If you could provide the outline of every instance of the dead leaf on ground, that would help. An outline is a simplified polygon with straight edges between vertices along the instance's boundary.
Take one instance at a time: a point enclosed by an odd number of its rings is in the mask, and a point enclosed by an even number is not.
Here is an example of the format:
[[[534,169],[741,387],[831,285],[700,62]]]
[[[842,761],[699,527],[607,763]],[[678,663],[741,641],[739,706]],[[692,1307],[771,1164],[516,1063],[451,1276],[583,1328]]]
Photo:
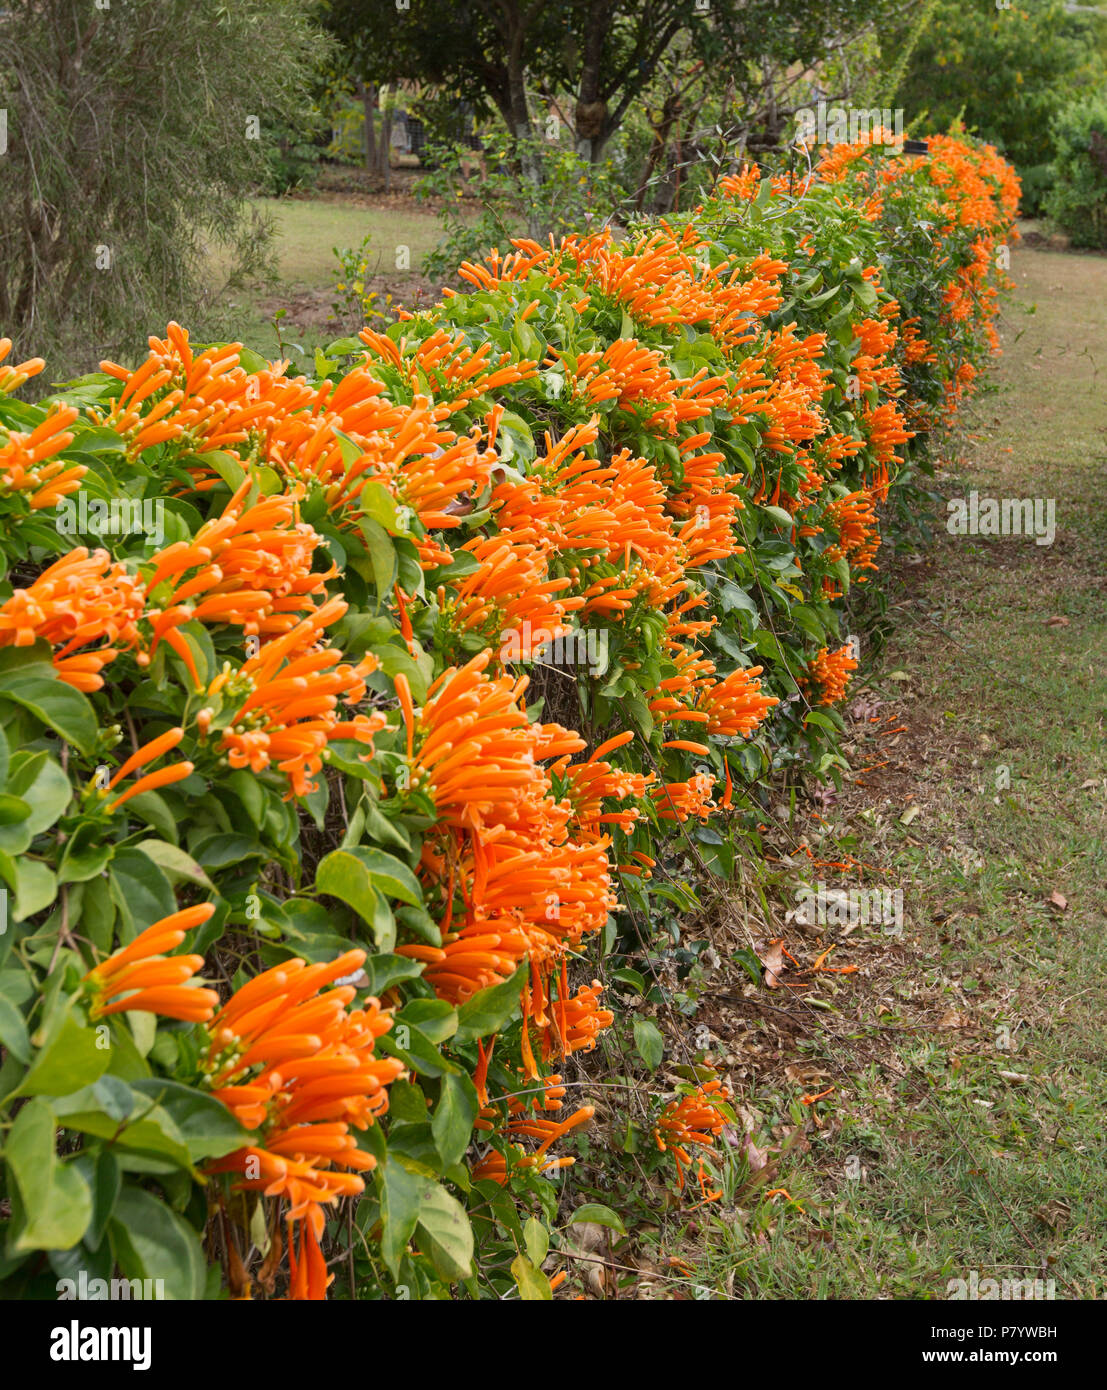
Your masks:
[[[766,985],[770,988],[777,988],[781,986],[781,981],[780,977],[784,969],[782,938],[768,942],[758,953],[765,972],[764,979]]]
[[[1062,912],[1066,911],[1069,905],[1067,900],[1064,895],[1055,890],[1049,896],[1048,903]]]

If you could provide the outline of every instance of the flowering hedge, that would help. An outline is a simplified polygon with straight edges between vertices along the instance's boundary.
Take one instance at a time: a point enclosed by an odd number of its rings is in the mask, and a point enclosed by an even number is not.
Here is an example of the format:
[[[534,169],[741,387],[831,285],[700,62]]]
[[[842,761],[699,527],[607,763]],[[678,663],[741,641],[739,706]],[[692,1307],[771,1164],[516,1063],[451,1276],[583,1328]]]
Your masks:
[[[41,361],[0,368],[0,499],[6,579],[0,595],[0,872],[8,897],[0,944],[5,1294],[50,1297],[65,1278],[162,1278],[168,1297],[323,1296],[331,1278],[359,1297],[550,1296],[541,1265],[549,1235],[524,1213],[557,1214],[556,1173],[594,1113],[570,1100],[565,1058],[592,1050],[616,1017],[602,962],[634,951],[635,927],[690,903],[671,867],[688,847],[725,879],[738,852],[757,852],[758,787],[791,763],[824,777],[838,766],[839,702],[854,668],[842,623],[849,589],[873,581],[881,511],[996,344],[992,324],[1018,189],[1013,175],[991,149],[939,137],[924,158],[859,145],[834,148],[803,178],[743,171],[693,214],[616,237],[596,232],[461,268],[472,290],[318,354],[310,380],[233,343],[199,348],[173,323],[135,370],[108,364],[37,407],[10,398]],[[711,1145],[730,1115],[717,1077],[655,1099],[649,1150],[683,1187],[691,1166],[708,1196]],[[645,1028],[638,1046],[655,1067],[663,1040]]]

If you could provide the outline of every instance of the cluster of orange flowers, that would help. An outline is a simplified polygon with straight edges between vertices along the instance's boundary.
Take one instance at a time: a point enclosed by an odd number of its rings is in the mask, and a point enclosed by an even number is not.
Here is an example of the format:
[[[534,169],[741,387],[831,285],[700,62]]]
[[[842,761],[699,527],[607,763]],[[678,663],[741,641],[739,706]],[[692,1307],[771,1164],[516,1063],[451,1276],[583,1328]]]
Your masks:
[[[1019,236],[1014,222],[1019,200],[1019,183],[1013,168],[990,145],[970,146],[954,135],[929,138],[928,177],[934,191],[928,210],[939,241],[972,227],[976,233],[969,265],[958,267],[944,289],[941,325],[944,330],[967,324],[969,331],[962,341],[968,349],[982,339],[992,353],[1000,349],[994,325],[1000,291],[1007,285],[997,253],[1000,245]],[[908,185],[916,162],[909,157],[891,160],[877,159],[876,141],[865,140],[839,144],[824,153],[816,166],[819,180],[832,184],[862,178],[870,192],[864,201],[865,215],[875,222]],[[904,361],[909,365],[938,362],[936,351],[918,332],[917,319],[901,324]],[[944,386],[946,414],[953,412],[974,372],[972,362],[955,358]],[[941,418],[917,401],[910,406],[920,429],[931,428]],[[885,429],[882,439],[894,443]]]
[[[810,693],[814,702],[825,706],[835,704],[845,697],[852,672],[857,669],[858,664],[851,654],[851,647],[847,644],[831,653],[824,645],[809,664],[806,676],[801,678],[800,685]]]
[[[685,1183],[685,1171],[694,1161],[689,1147],[710,1148],[728,1123],[728,1117],[719,1107],[720,1102],[726,1104],[731,1094],[717,1078],[696,1086],[694,1093],[681,1095],[664,1108],[655,1131],[655,1142],[660,1152],[672,1152],[677,1171],[679,1187],[683,1190]],[[702,1159],[698,1169],[701,1189],[705,1200],[713,1200],[722,1194],[707,1192]]]
[[[94,691],[104,686],[100,671],[118,655],[118,648],[133,645],[137,639],[137,623],[143,608],[142,586],[122,563],[113,562],[108,551],[76,547],[44,570],[27,589],[17,589],[0,607],[0,645],[29,646],[40,638],[54,646],[54,666],[61,678],[80,691]],[[91,651],[83,650],[95,643],[105,643]]]
[[[624,325],[614,342],[516,357],[457,327],[413,319],[396,338],[365,328],[361,360],[337,382],[285,376],[286,362],[249,370],[236,343],[195,352],[184,329],[172,323],[134,371],[105,362],[117,394],[89,416],[124,439],[129,460],[159,448],[183,491],[206,494],[240,466],[245,480],[196,534],[137,562],[76,548],[0,605],[0,646],[49,642],[58,676],[82,692],[101,689],[104,666],[128,652],[141,672],[172,653],[191,678],[190,716],[132,752],[100,793],[109,815],[135,795],[188,778],[193,761],[159,763],[189,735],[212,764],[285,774],[289,797],[312,793],[335,740],[353,740],[368,754],[390,715],[365,708],[376,657],[348,661],[329,635],[348,610],[327,588],[338,572],[303,512],[319,503],[353,546],[366,516],[395,515],[391,530],[411,536],[424,572],[468,556],[469,567],[416,616],[450,663],[417,706],[404,675],[394,677],[403,747],[390,797],[435,810],[417,870],[441,941],[399,945],[440,999],[461,1006],[481,990],[519,977],[523,1020],[517,1071],[542,1087],[537,1101],[487,1095],[494,1039],[480,1043],[480,1129],[533,1147],[485,1154],[474,1175],[506,1182],[512,1168],[567,1164],[549,1148],[593,1115],[588,1105],[559,1121],[564,1092],[557,1061],[591,1047],[613,1020],[598,983],[571,988],[569,963],[617,907],[614,873],[648,874],[654,860],[636,849],[614,864],[614,839],[648,821],[686,823],[731,805],[730,766],[721,798],[715,773],[674,755],[715,756],[710,740],[751,737],[779,702],[762,690],[760,665],[721,673],[702,645],[714,626],[703,567],[741,555],[745,505],[764,504],[795,541],[825,532],[825,558],[863,581],[881,544],[876,512],[904,446],[930,419],[905,393],[909,369],[937,361],[937,351],[882,287],[878,266],[857,267],[872,311],[854,321],[850,390],[832,382],[825,334],[766,324],[785,302],[785,260],[722,254],[707,227],[695,221],[618,242],[607,230],[541,245],[527,240],[461,272],[479,290],[515,285],[521,302],[531,277]],[[319,1241],[329,1205],[360,1190],[372,1160],[353,1135],[380,1114],[402,1065],[374,1054],[391,1017],[340,982],[364,961],[356,950],[325,966],[290,960],[245,985],[216,1013],[218,995],[195,980],[201,957],[169,955],[212,912],[208,905],[160,921],[85,977],[93,1017],[142,1008],[209,1027],[205,1074],[212,1090],[258,1138],[210,1167],[237,1175],[240,1187],[287,1201],[293,1295],[322,1298],[328,1281]],[[618,639],[623,672],[644,670],[643,624],[659,635],[664,667],[641,691],[661,742],[654,771],[635,771],[626,731],[588,751],[575,731],[529,718],[526,679],[511,669],[581,631]],[[1018,195],[999,157],[940,139],[933,142],[934,222],[943,233],[978,227],[971,260],[946,285],[942,326],[966,343],[994,314],[993,259]],[[41,511],[78,489],[85,467],[58,458],[74,438],[75,408],[56,405],[34,431],[0,433],[0,493]],[[876,160],[865,143],[826,152],[809,178],[772,180],[776,197],[796,197],[810,184],[858,179],[864,216],[879,219],[912,164]],[[728,1094],[716,1080],[665,1108],[655,1138],[674,1155],[682,1189],[693,1148],[715,1142]],[[521,470],[506,466],[522,425],[493,393],[545,390],[560,380],[567,409]],[[814,705],[842,700],[856,664],[848,648],[820,648],[799,684]],[[687,366],[647,339],[657,328],[705,343],[710,366]],[[754,430],[761,447],[743,472],[712,420]],[[407,650],[418,656],[405,576],[392,590]],[[862,487],[828,501],[828,485],[860,453]],[[967,358],[949,363],[947,404],[969,389],[976,370]],[[757,197],[761,176],[749,168],[721,183],[739,201]],[[456,552],[442,537],[476,512],[482,528]],[[225,664],[209,670],[190,623],[206,627]],[[43,365],[0,366],[0,392],[14,389]],[[545,302],[531,298],[515,317],[525,323]]]
[[[78,418],[76,407],[59,405],[51,408],[44,420],[28,433],[11,431],[0,448],[0,495],[22,495],[32,511],[54,506],[63,498],[78,489],[88,468],[81,464],[69,464],[55,459],[75,438],[68,428]],[[0,395],[14,389],[34,373],[26,369],[33,367],[38,371],[41,358],[12,369],[0,367]],[[0,340],[0,361],[6,354],[10,340]]]
[[[218,1011],[219,995],[193,978],[205,963],[201,955],[169,955],[215,912],[213,904],[200,904],[159,920],[86,974],[84,983],[93,1020],[125,1011],[143,1011],[205,1025],[210,1041],[202,1069],[209,1092],[227,1106],[246,1130],[257,1131],[257,1140],[207,1165],[207,1172],[238,1175],[237,1188],[287,1202],[290,1298],[323,1299],[330,1280],[319,1242],[325,1227],[325,1208],[365,1190],[361,1174],[376,1166],[372,1155],[359,1147],[350,1129],[364,1130],[388,1108],[387,1086],[405,1072],[401,1061],[375,1056],[375,1041],[390,1030],[393,1017],[374,998],[351,1010],[357,989],[340,981],[358,972],[367,958],[363,950],[350,950],[329,963],[309,965],[297,957],[265,971],[240,987]]]
[[[552,1120],[546,1116],[563,1108],[565,1089],[560,1074],[552,1074],[543,1079],[541,1095],[534,1096],[528,1105],[524,1097],[512,1095],[502,1102],[506,1118],[497,1104],[489,1104],[482,1082],[480,1093],[482,1106],[474,1127],[481,1132],[500,1131],[509,1136],[525,1136],[538,1142],[529,1154],[520,1144],[509,1144],[509,1154],[491,1147],[474,1165],[471,1173],[476,1181],[492,1181],[501,1186],[507,1184],[512,1168],[533,1169],[541,1173],[573,1166],[575,1159],[571,1156],[549,1156],[548,1152],[552,1144],[591,1120],[595,1112],[592,1106],[581,1107],[564,1119]],[[482,1069],[486,1072],[492,1048],[481,1050]]]
[[[571,1030],[584,1031],[590,998],[578,995],[570,1024],[565,957],[585,936],[600,929],[615,904],[600,809],[604,796],[618,798],[644,790],[645,778],[620,774],[595,758],[578,770],[569,759],[585,746],[579,737],[557,725],[533,724],[528,718],[523,700],[527,679],[487,675],[492,653],[484,651],[461,668],[452,668],[435,682],[422,709],[416,712],[404,677],[397,680],[406,726],[410,789],[431,797],[439,825],[425,841],[421,868],[428,899],[442,921],[442,946],[404,945],[398,951],[424,963],[426,977],[439,996],[459,1004],[479,990],[509,978],[527,961],[531,977],[524,987],[524,1062],[529,1078],[538,1074],[528,1035],[530,1020],[539,1029],[544,1055],[563,1052]],[[555,797],[554,780],[565,782],[568,795]],[[550,987],[556,979],[559,997],[551,1002]]]

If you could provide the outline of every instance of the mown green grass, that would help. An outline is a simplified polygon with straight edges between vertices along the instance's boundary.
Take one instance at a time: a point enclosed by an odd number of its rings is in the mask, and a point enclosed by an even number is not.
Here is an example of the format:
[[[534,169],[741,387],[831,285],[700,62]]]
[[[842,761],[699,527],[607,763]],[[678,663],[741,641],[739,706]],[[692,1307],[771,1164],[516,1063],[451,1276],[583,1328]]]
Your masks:
[[[379,255],[382,273],[395,268],[398,247],[409,247],[411,268],[418,270],[426,253],[433,248],[440,236],[440,225],[432,213],[366,206],[333,196],[328,198],[267,198],[255,200],[260,212],[271,215],[276,225],[279,268],[282,281],[298,287],[315,288],[331,285],[336,278],[337,266],[332,247],[357,247],[366,235],[370,236],[374,259]]]
[[[420,272],[425,255],[439,241],[441,226],[433,213],[410,205],[400,208],[373,206],[363,197],[332,193],[314,196],[254,199],[252,206],[273,224],[276,279],[223,289],[230,268],[226,252],[216,247],[211,252],[209,281],[215,298],[201,327],[201,336],[234,337],[267,356],[288,355],[299,369],[309,370],[315,349],[348,333],[349,325],[326,321],[332,302],[341,296],[329,293],[343,277],[334,249],[360,249],[364,238],[369,237],[369,276],[375,283],[379,280],[400,297]],[[278,329],[273,320],[281,308],[286,311]],[[408,265],[408,271],[397,270],[397,260]]]

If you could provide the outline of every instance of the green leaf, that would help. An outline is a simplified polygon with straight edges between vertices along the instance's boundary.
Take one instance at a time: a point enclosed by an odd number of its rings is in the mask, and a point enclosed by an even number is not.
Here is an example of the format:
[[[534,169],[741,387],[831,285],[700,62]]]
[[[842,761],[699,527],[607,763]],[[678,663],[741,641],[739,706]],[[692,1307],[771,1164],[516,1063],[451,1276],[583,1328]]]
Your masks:
[[[765,504],[761,504],[761,510],[771,517],[777,523],[790,529],[795,523],[793,516],[784,509],[774,505]]]
[[[138,843],[136,847],[169,875],[170,880],[177,879],[214,891],[214,885],[204,870],[194,858],[176,846],[157,839],[148,839]]]
[[[13,1003],[5,995],[0,995],[0,1041],[10,1054],[26,1066],[31,1059],[31,1048],[27,1029],[24,1019]]]
[[[641,973],[631,968],[621,968],[611,972],[612,979],[632,985],[639,994],[644,994],[647,987],[646,979]]]
[[[416,1242],[422,1252],[429,1256],[441,1276],[451,1282],[467,1278],[471,1272],[474,1243],[472,1230],[465,1210],[461,1203],[441,1186],[432,1183],[422,1195],[419,1205],[419,1218],[416,1230]]]
[[[447,1169],[462,1158],[469,1144],[478,1109],[476,1089],[468,1076],[445,1074],[440,1081],[440,1096],[433,1115],[432,1130],[436,1146],[442,1161],[443,1169]]]
[[[261,855],[262,851],[256,840],[248,836],[240,834],[231,834],[221,831],[205,836],[191,847],[196,862],[205,870],[217,870],[240,864],[244,859]],[[144,842],[143,850],[149,842]]]
[[[132,1108],[123,1120],[117,1117],[117,1093],[131,1089],[116,1077],[107,1077],[59,1101],[55,1106],[58,1122],[66,1128],[109,1141],[123,1168],[141,1172],[163,1173],[191,1167],[190,1155],[178,1128],[166,1111],[146,1098],[136,1101],[131,1097]]]
[[[13,1213],[12,1230],[9,1235],[9,1249],[18,1252],[46,1249],[68,1249],[80,1241],[94,1212],[90,1186],[75,1166],[58,1162],[55,1145],[56,1120],[50,1106],[42,1099],[33,1099],[22,1107],[8,1135],[3,1155],[19,1197],[19,1213]]]
[[[646,1066],[652,1071],[660,1066],[664,1056],[664,1042],[661,1032],[652,1020],[636,1018],[633,1024],[633,1031],[636,1049]]]
[[[396,501],[382,484],[375,482],[370,482],[364,485],[358,496],[358,504],[365,515],[392,533],[402,532],[404,528],[400,523]]]
[[[219,450],[212,450],[197,456],[197,461],[209,467],[218,475],[234,493],[246,478],[246,472],[240,460],[230,453]]]
[[[191,1226],[151,1193],[127,1184],[119,1194],[109,1226],[112,1248],[121,1271],[127,1278],[163,1280],[164,1298],[183,1301],[195,1301],[203,1298],[206,1285],[206,1264],[198,1236]]]
[[[152,1098],[173,1120],[194,1163],[220,1157],[251,1142],[251,1136],[222,1102],[182,1083],[153,1077],[133,1082],[134,1090]]]
[[[5,672],[0,683],[0,700],[7,700],[25,709],[43,724],[52,729],[86,756],[92,756],[98,725],[92,706],[84,695],[56,677],[52,679],[41,673],[42,667],[36,664],[35,668]]]
[[[419,1220],[421,1200],[425,1192],[433,1185],[429,1179],[411,1170],[394,1154],[390,1153],[387,1160],[379,1170],[380,1180],[382,1227],[381,1251],[383,1259],[394,1278],[398,1276],[399,1266]]]
[[[359,524],[368,552],[372,578],[376,586],[379,601],[389,595],[396,580],[398,563],[396,549],[387,531],[377,522],[368,517],[362,517]]]
[[[407,1004],[396,1018],[396,1024],[418,1028],[428,1039],[437,1044],[448,1040],[456,1034],[458,1023],[457,1011],[447,1001],[436,999],[415,999]]]
[[[71,801],[72,788],[65,772],[56,760],[44,754],[35,754],[28,764],[20,764],[17,758],[12,759],[12,778],[10,788],[31,805],[31,813],[24,825],[34,836],[53,826]]]
[[[395,922],[390,913],[384,917],[379,910],[380,895],[414,905],[422,905],[421,889],[410,869],[400,861],[382,851],[359,846],[335,850],[321,861],[316,871],[315,887],[318,892],[329,894],[348,904],[369,925],[379,949],[391,952],[396,940]]]
[[[53,872],[46,864],[27,858],[20,858],[15,863],[16,881],[16,892],[12,915],[14,922],[20,922],[49,906],[57,895],[57,881]]]
[[[116,905],[127,930],[120,934],[129,942],[148,926],[177,910],[175,895],[167,877],[149,856],[139,850],[130,847],[117,851],[109,871],[109,880],[112,900]]]
[[[81,883],[99,875],[113,856],[115,845],[104,841],[102,829],[90,822],[82,823],[66,843],[58,871],[58,883]]]
[[[73,1016],[71,1000],[52,1019],[49,1029],[16,1093],[21,1096],[36,1095],[66,1096],[97,1080],[107,1070],[111,1057],[110,1046],[97,1046],[106,1039],[96,1029],[82,1024]]]
[[[392,643],[387,643],[370,648],[377,658],[381,669],[391,679],[401,672],[408,678],[414,700],[420,703],[425,701],[428,683],[428,678],[415,659],[405,648],[401,648]]]
[[[548,1277],[538,1268],[532,1258],[520,1253],[515,1258],[510,1267],[511,1273],[519,1290],[521,1301],[552,1301],[552,1291]]]
[[[549,1232],[538,1218],[531,1216],[524,1225],[524,1237],[527,1255],[534,1266],[539,1267],[546,1258],[549,1248]]]
[[[585,1203],[574,1210],[570,1218],[570,1223],[581,1223],[588,1222],[611,1228],[622,1234],[626,1234],[624,1223],[621,1218],[612,1208],[600,1203]]]
[[[510,979],[500,984],[479,991],[458,1008],[458,1027],[455,1037],[455,1044],[463,1044],[499,1031],[519,1011],[521,990],[526,982],[529,966],[524,962]]]
[[[131,797],[127,804],[128,813],[147,823],[164,839],[175,844],[178,838],[177,824],[166,800],[157,791],[145,791]]]
[[[31,807],[28,802],[19,797],[4,793],[0,795],[0,828],[4,828],[22,823],[30,817]]]
[[[231,773],[225,780],[224,784],[242,803],[253,825],[260,830],[263,823],[265,814],[265,792],[256,775],[244,769],[240,769]]]
[[[96,1156],[82,1155],[78,1162],[81,1172],[89,1183],[93,1197],[93,1214],[84,1236],[84,1243],[90,1250],[95,1250],[100,1246],[121,1187],[121,1174],[118,1162],[110,1150],[104,1148]]]

